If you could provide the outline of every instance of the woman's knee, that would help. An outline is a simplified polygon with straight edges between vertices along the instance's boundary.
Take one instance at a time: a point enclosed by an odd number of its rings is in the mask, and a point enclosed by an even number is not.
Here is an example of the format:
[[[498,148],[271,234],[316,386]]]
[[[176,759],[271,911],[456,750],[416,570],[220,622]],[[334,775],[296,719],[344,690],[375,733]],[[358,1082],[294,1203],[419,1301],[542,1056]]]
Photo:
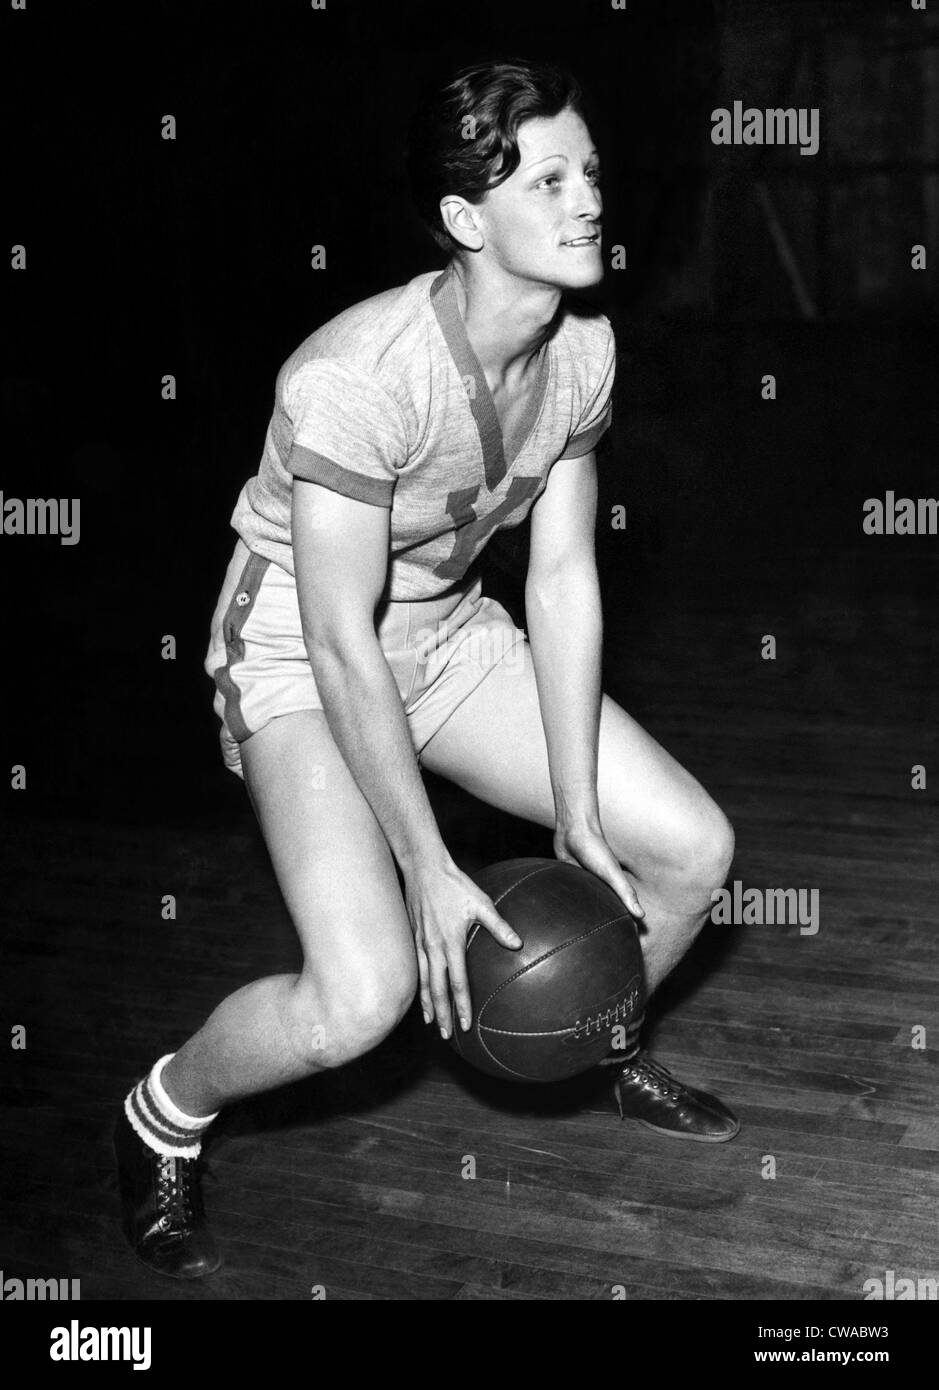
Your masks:
[[[298,978],[289,1018],[284,1022],[290,1033],[291,1049],[307,1063],[311,1070],[338,1067],[370,1051],[386,1038],[403,1018],[412,1002],[417,988],[417,961],[412,957],[381,963],[381,969],[351,970],[345,978],[330,983],[316,979],[306,972]]]
[[[727,816],[715,802],[709,800],[707,806],[702,809],[689,828],[686,863],[688,872],[697,880],[709,888],[720,888],[726,879],[733,860],[735,848],[735,836],[733,827]]]
[[[661,885],[683,896],[705,899],[725,882],[734,857],[735,839],[733,828],[725,813],[707,796],[686,807],[664,826],[655,844],[648,847],[641,861],[633,863],[627,848],[624,862],[635,868],[638,877]]]

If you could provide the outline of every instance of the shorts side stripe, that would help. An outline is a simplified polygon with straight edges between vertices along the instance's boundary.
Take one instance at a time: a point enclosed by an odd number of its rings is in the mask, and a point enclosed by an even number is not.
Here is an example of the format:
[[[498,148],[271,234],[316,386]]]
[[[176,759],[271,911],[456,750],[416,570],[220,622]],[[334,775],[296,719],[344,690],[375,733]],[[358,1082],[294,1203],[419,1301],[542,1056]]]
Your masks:
[[[227,656],[227,664],[215,671],[216,684],[224,699],[224,721],[234,739],[240,743],[247,739],[252,732],[245,720],[241,710],[241,692],[233,677],[232,668],[244,659],[245,646],[242,634],[267,569],[272,562],[252,551],[246,562],[238,584],[224,616],[222,627]]]

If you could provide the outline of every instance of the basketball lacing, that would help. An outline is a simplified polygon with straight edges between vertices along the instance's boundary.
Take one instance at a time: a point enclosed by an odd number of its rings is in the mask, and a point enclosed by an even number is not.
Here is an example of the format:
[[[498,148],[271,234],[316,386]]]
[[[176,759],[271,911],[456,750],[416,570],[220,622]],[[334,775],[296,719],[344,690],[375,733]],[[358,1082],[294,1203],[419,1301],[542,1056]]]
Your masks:
[[[635,1009],[638,994],[638,990],[633,990],[628,997],[613,1007],[584,1020],[577,1019],[573,1031],[573,1037],[578,1040],[581,1036],[590,1038],[592,1031],[600,1032],[611,1028],[621,1021],[631,1016]]]

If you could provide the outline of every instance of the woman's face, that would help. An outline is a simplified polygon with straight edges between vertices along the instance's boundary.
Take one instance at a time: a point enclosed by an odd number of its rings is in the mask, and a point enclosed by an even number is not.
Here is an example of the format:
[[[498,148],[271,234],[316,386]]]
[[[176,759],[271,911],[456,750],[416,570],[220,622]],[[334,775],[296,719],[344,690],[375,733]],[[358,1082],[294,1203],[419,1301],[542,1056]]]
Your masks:
[[[508,180],[489,192],[482,203],[474,205],[477,225],[484,238],[482,255],[494,258],[500,268],[524,280],[568,291],[597,284],[603,277],[600,228],[602,201],[599,189],[599,161],[586,125],[579,115],[567,108],[556,116],[531,118],[518,128],[519,166]]]

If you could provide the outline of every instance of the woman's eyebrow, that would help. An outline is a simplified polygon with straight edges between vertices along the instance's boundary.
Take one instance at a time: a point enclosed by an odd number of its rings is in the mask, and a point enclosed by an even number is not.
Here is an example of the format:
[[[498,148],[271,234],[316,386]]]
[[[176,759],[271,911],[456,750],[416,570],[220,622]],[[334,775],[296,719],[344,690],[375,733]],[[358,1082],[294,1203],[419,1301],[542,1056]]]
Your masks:
[[[530,162],[523,167],[527,170],[535,167],[539,164],[553,160],[559,160],[565,163],[569,163],[568,156],[558,153],[549,156],[541,157]],[[596,149],[591,149],[585,157],[585,162],[598,157]]]
[[[555,159],[560,160],[566,163],[569,162],[566,155],[560,154],[554,154],[549,156],[541,157],[532,161],[524,167],[528,169],[535,167],[539,164]]]

